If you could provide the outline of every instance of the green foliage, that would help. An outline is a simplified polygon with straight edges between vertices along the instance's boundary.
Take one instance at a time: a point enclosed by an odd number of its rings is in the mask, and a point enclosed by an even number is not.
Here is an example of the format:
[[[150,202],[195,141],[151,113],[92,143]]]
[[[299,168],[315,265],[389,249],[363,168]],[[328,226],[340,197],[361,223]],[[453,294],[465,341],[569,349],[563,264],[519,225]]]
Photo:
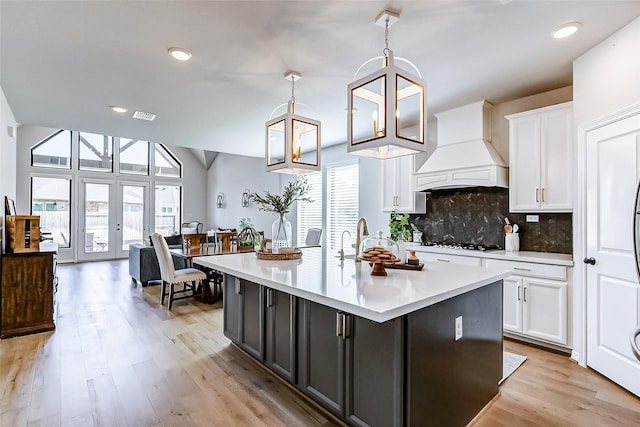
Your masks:
[[[396,213],[392,213],[389,221],[390,237],[392,240],[397,241],[401,237],[408,241],[411,231],[407,226],[409,226],[408,217],[409,219],[409,214],[406,213],[402,214]]]
[[[254,227],[254,225],[251,219],[252,218],[244,218],[243,216],[239,222],[239,229],[242,230],[245,228],[250,227]]]
[[[289,182],[285,188],[282,195],[274,195],[267,191],[265,193],[264,197],[258,194],[257,192],[250,195],[250,197],[254,203],[258,205],[258,209],[262,211],[270,212],[279,214],[281,216],[289,212],[291,205],[297,201],[301,201],[314,202],[311,199],[305,196],[310,191],[311,187],[310,185],[304,177],[300,177],[294,181]]]

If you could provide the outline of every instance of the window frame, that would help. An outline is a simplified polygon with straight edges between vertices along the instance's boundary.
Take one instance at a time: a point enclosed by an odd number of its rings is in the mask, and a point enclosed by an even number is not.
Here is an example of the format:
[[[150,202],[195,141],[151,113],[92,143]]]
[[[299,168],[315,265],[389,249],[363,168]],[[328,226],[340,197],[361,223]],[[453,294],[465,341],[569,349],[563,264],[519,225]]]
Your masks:
[[[341,235],[346,229],[352,234],[349,239],[345,238],[345,247],[350,249],[350,242],[355,240],[357,223],[360,216],[359,211],[360,207],[359,184],[360,165],[358,160],[332,164],[326,167],[326,227],[327,231],[326,236],[326,245],[331,251],[340,249]],[[332,214],[333,210],[332,197],[332,171],[341,168],[350,168],[355,166],[356,170],[355,173],[357,180],[353,185],[355,197],[355,203],[357,210],[353,223],[344,225],[335,223]],[[335,193],[344,196],[345,191],[340,191]]]
[[[89,132],[84,132],[78,131],[78,143],[77,158],[78,170],[86,172],[110,173],[114,173],[114,165],[115,161],[114,150],[114,145],[115,139],[113,136],[97,134]],[[83,144],[81,140],[83,133],[86,134],[102,136],[102,137],[107,139],[111,146],[111,169],[103,169],[87,167],[83,167],[82,164],[81,150]]]
[[[69,234],[67,240],[67,247],[59,244],[59,248],[70,249],[74,247],[73,240],[74,231],[72,226],[74,221],[74,207],[73,182],[74,178],[73,175],[51,175],[32,173],[29,177],[29,198],[30,214],[34,216],[33,205],[33,193],[34,189],[33,182],[34,178],[67,180],[69,187],[69,209],[68,230]]]
[[[38,142],[30,147],[30,167],[51,169],[66,170],[72,170],[73,154],[72,144],[73,138],[73,131],[64,129],[59,129],[42,139]],[[60,166],[40,164],[34,164],[34,150],[57,136],[64,132],[69,132],[69,143],[68,147],[69,151],[68,156],[68,166]]]

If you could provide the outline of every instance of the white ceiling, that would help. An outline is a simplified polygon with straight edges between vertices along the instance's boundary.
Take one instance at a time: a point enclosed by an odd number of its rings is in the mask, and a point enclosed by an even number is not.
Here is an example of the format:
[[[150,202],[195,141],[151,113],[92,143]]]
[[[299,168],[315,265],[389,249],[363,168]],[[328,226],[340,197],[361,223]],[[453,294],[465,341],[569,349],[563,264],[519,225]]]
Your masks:
[[[445,1],[160,1],[22,1],[0,0],[0,82],[17,122],[143,139],[197,149],[262,157],[264,150],[264,125],[274,108],[289,99],[291,87],[282,74],[291,69],[303,74],[296,84],[296,100],[312,108],[299,113],[321,120],[323,147],[346,141],[346,88],[358,67],[369,58],[380,55],[384,46],[384,29],[373,24],[374,18],[386,7],[402,12],[400,20],[390,30],[390,47],[394,53],[415,63],[426,81],[429,115],[482,99],[497,103],[572,84],[572,61],[640,14],[640,1],[449,0]],[[580,21],[583,28],[571,39],[553,40],[549,34],[558,24]],[[183,64],[172,59],[166,50],[175,45],[192,51],[193,59]],[[158,114],[154,122],[134,120],[130,115],[136,110]],[[119,116],[107,107],[114,104],[128,107],[130,112]]]

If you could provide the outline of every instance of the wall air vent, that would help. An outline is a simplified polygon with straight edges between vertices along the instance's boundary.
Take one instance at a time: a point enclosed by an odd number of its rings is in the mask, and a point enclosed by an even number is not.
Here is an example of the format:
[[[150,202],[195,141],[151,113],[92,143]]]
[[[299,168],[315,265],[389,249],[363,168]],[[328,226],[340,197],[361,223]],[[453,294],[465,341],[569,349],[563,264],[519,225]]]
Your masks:
[[[156,117],[156,114],[146,112],[136,111],[135,111],[132,118],[137,119],[149,121],[153,121]]]

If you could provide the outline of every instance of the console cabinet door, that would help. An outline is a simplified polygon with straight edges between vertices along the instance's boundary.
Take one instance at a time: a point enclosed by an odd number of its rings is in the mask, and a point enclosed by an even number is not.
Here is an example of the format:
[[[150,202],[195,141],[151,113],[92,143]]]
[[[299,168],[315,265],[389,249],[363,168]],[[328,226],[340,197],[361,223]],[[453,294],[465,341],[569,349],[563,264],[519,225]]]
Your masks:
[[[403,319],[399,318],[382,323],[378,323],[352,315],[347,315],[346,333],[345,340],[346,346],[345,417],[352,425],[373,426],[402,426],[404,422],[404,408],[403,404],[404,392],[404,369],[403,350],[404,346]]]
[[[340,416],[344,414],[344,340],[338,335],[337,320],[340,313],[336,310],[323,305],[304,300],[301,304],[302,313],[298,330],[300,339],[299,352],[299,372],[298,385],[301,390],[323,405],[324,407]]]
[[[296,300],[294,296],[273,289],[267,288],[265,296],[266,298],[266,317],[265,330],[266,364],[275,372],[280,376],[290,382],[294,383],[296,379],[296,360],[295,356],[296,342]]]
[[[515,276],[511,276],[503,280],[503,318],[504,330],[518,333],[522,333],[522,312],[523,304],[522,300],[523,288],[523,278]]]
[[[540,279],[525,278],[524,282],[523,305],[523,333],[529,336],[564,345],[567,345],[567,283],[563,282]]]

